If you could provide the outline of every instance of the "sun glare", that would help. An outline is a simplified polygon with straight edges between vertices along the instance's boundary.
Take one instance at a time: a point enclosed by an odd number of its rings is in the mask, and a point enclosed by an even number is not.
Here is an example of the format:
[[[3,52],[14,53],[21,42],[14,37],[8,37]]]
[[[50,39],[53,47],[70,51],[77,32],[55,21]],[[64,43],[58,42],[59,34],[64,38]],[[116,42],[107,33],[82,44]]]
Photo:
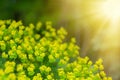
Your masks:
[[[118,0],[108,0],[104,2],[103,2],[100,7],[101,7],[101,10],[104,15],[108,18],[112,20],[118,20],[120,17],[120,1]]]

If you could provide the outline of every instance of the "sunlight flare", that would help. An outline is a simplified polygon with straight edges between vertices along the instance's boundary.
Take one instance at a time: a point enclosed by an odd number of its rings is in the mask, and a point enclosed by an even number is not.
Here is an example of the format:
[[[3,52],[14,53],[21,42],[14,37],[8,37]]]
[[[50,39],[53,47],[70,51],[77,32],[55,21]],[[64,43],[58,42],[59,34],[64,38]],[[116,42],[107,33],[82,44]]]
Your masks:
[[[120,17],[120,1],[118,0],[108,0],[104,2],[103,2],[100,7],[101,7],[101,10],[104,15],[108,18],[112,20],[118,20]]]

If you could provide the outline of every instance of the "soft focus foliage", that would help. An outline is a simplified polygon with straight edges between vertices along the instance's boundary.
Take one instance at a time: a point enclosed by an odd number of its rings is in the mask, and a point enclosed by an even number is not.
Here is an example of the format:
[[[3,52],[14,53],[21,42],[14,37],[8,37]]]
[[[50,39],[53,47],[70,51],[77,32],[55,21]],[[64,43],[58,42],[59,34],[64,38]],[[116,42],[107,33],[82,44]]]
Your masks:
[[[26,24],[30,23],[31,22],[35,23],[36,22],[39,20],[46,21],[44,20],[49,20],[53,21],[57,20],[58,16],[57,16],[60,11],[59,10],[60,6],[59,2],[60,2],[59,0],[55,1],[57,0],[0,0],[0,6],[1,4],[0,11],[0,19],[11,19],[19,21],[17,20],[23,20],[23,23]]]
[[[62,27],[58,30],[52,28],[51,22],[46,22],[46,26],[41,24],[43,23],[39,22],[35,25],[31,24],[28,26],[24,26],[20,20],[19,22],[8,20],[0,20],[0,80],[43,80],[41,79],[48,80],[54,80],[58,79],[65,80],[112,80],[112,78],[110,77],[106,77],[102,63],[102,59],[100,59],[94,63],[91,62],[88,57],[82,58],[79,55],[79,47],[75,44],[76,42],[74,38],[70,38],[72,39],[68,42],[65,42],[64,40],[67,33]]]

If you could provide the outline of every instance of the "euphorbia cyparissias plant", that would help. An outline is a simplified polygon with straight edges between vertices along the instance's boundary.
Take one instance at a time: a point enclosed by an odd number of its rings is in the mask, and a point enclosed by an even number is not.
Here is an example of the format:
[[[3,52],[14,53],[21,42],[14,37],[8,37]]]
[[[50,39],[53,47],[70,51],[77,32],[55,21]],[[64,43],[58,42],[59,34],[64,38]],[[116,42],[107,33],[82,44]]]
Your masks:
[[[66,43],[64,39],[67,34],[63,27],[58,30],[54,29],[51,24],[51,22],[46,22],[45,26],[44,24],[43,26],[41,22],[39,22],[35,25],[31,24],[28,26],[24,26],[21,21],[15,22],[17,21],[11,20],[0,20],[0,80],[112,80],[112,78],[110,77],[106,77],[102,63],[102,59],[100,59],[94,63],[91,62],[88,57],[83,58],[79,56],[79,48],[76,44],[76,42],[75,38],[71,38],[71,40],[67,42]]]

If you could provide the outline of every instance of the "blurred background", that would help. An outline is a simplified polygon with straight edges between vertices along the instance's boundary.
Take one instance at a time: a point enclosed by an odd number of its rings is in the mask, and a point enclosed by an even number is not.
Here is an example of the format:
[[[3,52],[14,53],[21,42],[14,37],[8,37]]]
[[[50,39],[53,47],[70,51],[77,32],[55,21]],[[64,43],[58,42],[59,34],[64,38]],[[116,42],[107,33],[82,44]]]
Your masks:
[[[27,24],[32,23],[36,24],[39,21],[43,22],[43,23],[47,21],[52,21],[55,28],[64,27],[68,32],[68,36],[65,38],[70,39],[70,37],[75,37],[77,40],[77,45],[79,45],[81,49],[80,50],[80,56],[82,57],[89,56],[94,63],[97,59],[101,58],[105,61],[103,63],[105,67],[105,72],[106,72],[108,76],[112,76],[114,80],[120,80],[120,32],[120,1],[118,0],[0,0],[0,19],[14,19],[18,21],[21,20],[24,24],[25,25],[29,25]],[[113,2],[117,1],[116,2],[116,3]]]

